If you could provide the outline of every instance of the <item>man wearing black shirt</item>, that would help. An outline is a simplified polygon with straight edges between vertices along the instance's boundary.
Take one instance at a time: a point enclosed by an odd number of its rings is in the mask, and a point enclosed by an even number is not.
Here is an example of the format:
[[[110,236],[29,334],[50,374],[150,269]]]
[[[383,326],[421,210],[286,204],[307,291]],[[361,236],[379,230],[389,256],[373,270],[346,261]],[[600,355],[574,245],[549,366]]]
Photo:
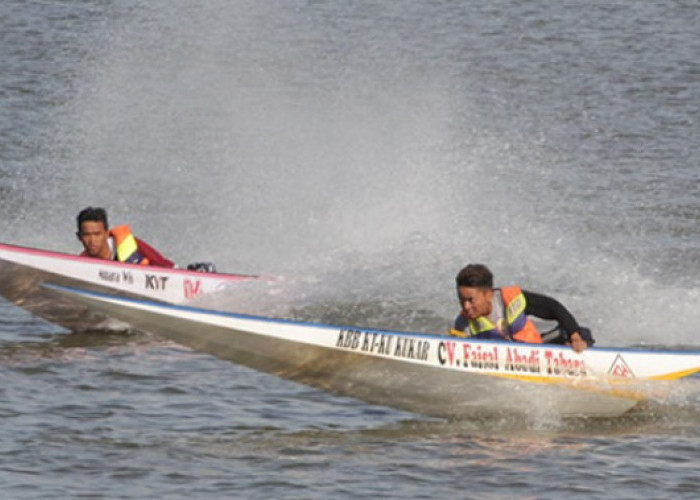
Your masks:
[[[454,324],[455,334],[484,339],[497,339],[539,344],[543,341],[541,335],[528,316],[532,315],[542,319],[556,321],[559,325],[558,334],[547,342],[571,345],[576,352],[581,352],[595,342],[587,328],[580,327],[574,317],[563,305],[553,298],[540,294],[522,290],[518,287],[493,288],[493,275],[486,266],[479,264],[470,264],[461,270],[456,278],[457,292],[462,309]]]

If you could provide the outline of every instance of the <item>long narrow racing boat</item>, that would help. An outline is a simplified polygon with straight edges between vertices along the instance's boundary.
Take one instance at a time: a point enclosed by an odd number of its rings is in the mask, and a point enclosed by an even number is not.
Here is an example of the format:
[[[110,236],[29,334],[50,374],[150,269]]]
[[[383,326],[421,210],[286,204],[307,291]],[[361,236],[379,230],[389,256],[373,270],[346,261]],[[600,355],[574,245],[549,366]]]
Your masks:
[[[242,282],[260,279],[256,276],[234,274],[210,273],[132,264],[97,259],[0,243],[0,295],[29,311],[52,322],[63,325],[70,329],[82,329],[91,328],[103,321],[103,317],[82,314],[85,311],[76,311],[74,304],[66,304],[64,308],[57,305],[55,296],[47,297],[45,289],[39,287],[41,283],[46,282],[92,290],[177,304],[186,303],[204,295],[238,285]]]
[[[464,339],[447,336],[336,326],[230,313],[121,297],[61,286],[45,285],[47,291],[89,309],[129,323],[135,327],[252,368],[339,394],[427,415],[461,417],[481,412],[506,411],[562,415],[616,416],[626,412],[673,381],[700,371],[700,352],[675,352],[632,349],[591,348],[579,354],[567,347]]]

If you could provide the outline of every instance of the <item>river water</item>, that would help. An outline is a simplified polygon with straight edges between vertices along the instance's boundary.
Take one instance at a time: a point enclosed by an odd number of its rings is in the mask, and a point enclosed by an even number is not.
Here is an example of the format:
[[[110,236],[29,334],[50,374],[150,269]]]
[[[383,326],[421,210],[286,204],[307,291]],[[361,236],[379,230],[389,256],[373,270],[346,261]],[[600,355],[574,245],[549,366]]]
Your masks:
[[[114,224],[124,223],[179,263],[208,259],[225,271],[279,275],[276,285],[229,308],[308,320],[415,331],[445,331],[457,311],[452,279],[467,262],[484,262],[492,268],[499,284],[515,284],[560,298],[604,345],[698,349],[700,258],[700,5],[691,1],[619,2],[466,1],[386,2],[117,0],[5,1],[0,6],[0,241],[77,253],[74,216],[86,205],[105,205]],[[464,421],[435,420],[316,391],[139,333],[67,332],[0,301],[0,488],[5,498],[423,497],[428,498],[696,498],[700,489],[700,378],[680,383],[666,403],[616,420],[561,419],[535,411],[530,418],[507,415]],[[209,305],[227,308],[225,296]]]

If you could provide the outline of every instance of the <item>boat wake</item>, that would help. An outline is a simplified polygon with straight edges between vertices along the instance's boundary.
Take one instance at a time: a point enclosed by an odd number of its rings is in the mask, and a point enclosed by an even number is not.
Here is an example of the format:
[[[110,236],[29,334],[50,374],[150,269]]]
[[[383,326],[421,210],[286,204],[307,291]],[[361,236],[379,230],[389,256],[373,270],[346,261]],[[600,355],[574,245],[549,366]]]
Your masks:
[[[441,334],[447,332],[454,318],[436,310],[428,300],[410,296],[405,298],[393,296],[387,297],[378,292],[357,292],[342,294],[325,278],[308,276],[281,278],[267,283],[251,282],[238,284],[234,287],[196,299],[190,304],[197,307],[241,314],[248,314],[335,325],[353,325],[358,327]]]

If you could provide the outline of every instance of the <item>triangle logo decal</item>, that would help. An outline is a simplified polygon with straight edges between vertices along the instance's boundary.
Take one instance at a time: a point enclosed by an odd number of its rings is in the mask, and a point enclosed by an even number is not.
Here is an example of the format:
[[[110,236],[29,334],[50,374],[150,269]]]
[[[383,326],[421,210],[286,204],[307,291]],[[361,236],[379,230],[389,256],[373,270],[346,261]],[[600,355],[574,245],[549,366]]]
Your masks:
[[[612,376],[626,378],[635,377],[632,371],[624,360],[621,354],[618,354],[612,364],[609,370],[608,369],[608,374]]]

